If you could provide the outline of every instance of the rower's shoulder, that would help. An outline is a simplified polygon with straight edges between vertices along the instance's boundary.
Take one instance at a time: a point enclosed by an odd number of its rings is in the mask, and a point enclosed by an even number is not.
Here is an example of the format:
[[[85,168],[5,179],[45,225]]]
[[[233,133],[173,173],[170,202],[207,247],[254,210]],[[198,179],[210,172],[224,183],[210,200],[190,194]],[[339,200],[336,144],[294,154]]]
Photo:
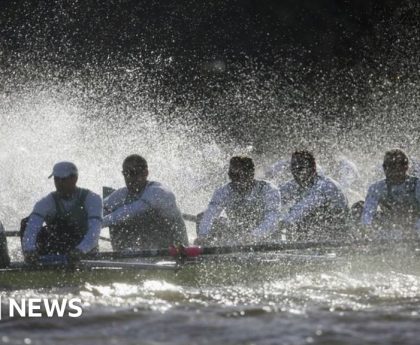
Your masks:
[[[102,197],[97,193],[89,189],[84,189],[82,190],[86,191],[86,201],[89,202],[93,202],[98,203],[98,202],[102,203]]]
[[[146,199],[149,195],[158,198],[162,198],[175,197],[175,195],[171,188],[167,185],[163,183],[156,181],[149,181],[147,185],[146,189],[143,195]]]
[[[119,200],[124,200],[128,193],[127,187],[123,187],[113,191],[113,192],[106,197],[104,199],[104,203],[105,205],[109,204],[113,204]]]
[[[51,192],[39,199],[34,205],[32,213],[36,213],[41,215],[44,216],[51,213],[55,212],[55,206],[54,193],[56,192]]]
[[[268,181],[264,180],[255,180],[255,181],[257,185],[258,186],[264,190],[269,191],[276,191],[279,189],[274,184]]]
[[[54,204],[54,193],[56,192],[51,192],[46,195],[45,195],[38,200],[35,204],[35,206],[55,205]]]
[[[322,175],[319,176],[318,183],[321,187],[322,186],[329,188],[340,189],[341,191],[341,187],[340,185],[337,181],[332,178],[328,176]]]
[[[279,185],[278,189],[279,189],[281,193],[285,193],[293,191],[299,188],[299,187],[295,180],[293,179],[290,180],[283,184]]]
[[[172,192],[171,188],[167,185],[158,181],[149,181],[146,188],[148,190],[153,190],[172,193]]]
[[[231,185],[230,181],[229,183],[226,183],[221,186],[218,187],[214,190],[212,198],[212,202],[213,201],[221,202],[219,201],[224,200],[228,199],[233,191]]]
[[[386,184],[386,180],[385,179],[381,179],[381,180],[376,181],[370,184],[368,188],[368,191],[373,192],[375,191],[376,192],[383,190],[386,190],[387,186]]]

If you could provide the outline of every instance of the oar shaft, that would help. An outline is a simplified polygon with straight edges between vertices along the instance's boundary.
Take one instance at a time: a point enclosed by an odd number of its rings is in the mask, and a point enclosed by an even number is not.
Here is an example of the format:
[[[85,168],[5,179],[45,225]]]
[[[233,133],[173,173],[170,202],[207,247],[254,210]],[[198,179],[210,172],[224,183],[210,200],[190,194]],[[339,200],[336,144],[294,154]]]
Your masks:
[[[191,257],[201,255],[226,254],[243,252],[244,253],[277,251],[296,250],[301,250],[315,248],[337,248],[354,247],[370,245],[380,246],[386,245],[409,244],[418,244],[418,241],[406,239],[400,240],[386,240],[388,239],[379,240],[361,239],[363,240],[347,241],[330,241],[316,242],[312,241],[308,242],[289,242],[267,243],[248,245],[227,246],[215,247],[188,247],[184,249],[184,255]],[[191,255],[188,254],[191,250]]]
[[[342,247],[346,245],[346,243],[340,242],[281,242],[277,243],[266,243],[247,245],[224,246],[220,247],[203,247],[201,254],[203,255],[222,254],[226,254],[240,252],[244,252],[248,253],[253,252],[266,252],[273,251],[296,250],[307,249],[311,248],[320,247]]]
[[[196,223],[198,222],[198,217],[195,215],[184,213],[182,213],[182,216],[184,220]]]
[[[5,233],[7,237],[20,237],[20,232],[18,231],[6,231]],[[101,235],[99,239],[104,241],[111,242],[111,239],[107,237],[102,236]]]
[[[370,245],[393,245],[401,243],[407,243],[407,241],[397,241],[381,240],[377,241],[365,240],[358,240],[349,242],[335,241],[313,242],[289,242],[267,243],[247,245],[224,246],[218,247],[200,247],[196,246],[186,247],[174,247],[159,249],[151,249],[135,251],[119,252],[102,252],[89,256],[89,258],[96,259],[138,258],[155,257],[180,257],[188,258],[197,257],[203,255],[232,254],[230,253],[251,253],[276,251],[301,250],[315,248],[340,248]],[[408,242],[412,243],[413,241]]]
[[[115,251],[108,251],[91,254],[86,255],[85,259],[101,260],[105,260],[121,258],[139,258],[166,257],[170,256],[170,249],[144,249],[146,250],[127,251],[123,251],[119,252]]]
[[[174,270],[178,269],[177,265],[173,262],[172,263],[158,264],[154,263],[134,262],[109,261],[96,260],[81,260],[78,264],[79,267],[92,268],[120,268],[127,269],[158,270]]]
[[[340,242],[296,242],[292,243],[284,242],[282,243],[269,243],[250,245],[224,246],[220,247],[199,247],[195,246],[185,247],[174,247],[158,249],[148,249],[142,250],[117,252],[113,251],[109,252],[100,252],[86,256],[86,258],[98,260],[98,259],[102,260],[122,258],[133,258],[168,257],[196,257],[202,255],[211,255],[220,254],[241,253],[262,252],[288,250],[307,249],[317,247],[341,247],[347,244]]]
[[[20,232],[18,231],[6,231],[5,233],[7,237],[18,237],[20,236]]]

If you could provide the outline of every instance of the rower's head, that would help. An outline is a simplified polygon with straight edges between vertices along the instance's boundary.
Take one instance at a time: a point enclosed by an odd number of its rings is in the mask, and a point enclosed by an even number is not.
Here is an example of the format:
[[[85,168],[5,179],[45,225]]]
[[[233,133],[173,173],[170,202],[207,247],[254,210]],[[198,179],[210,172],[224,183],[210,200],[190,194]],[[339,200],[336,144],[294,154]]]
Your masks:
[[[291,164],[291,171],[294,178],[297,183],[301,186],[307,186],[312,184],[316,175],[316,163],[314,155],[310,151],[304,150],[299,150],[292,153]]]
[[[405,152],[399,149],[393,149],[386,152],[384,157],[383,166],[384,171],[386,178],[386,180],[392,184],[399,184],[403,183],[407,175],[407,171],[409,166],[409,161],[408,157]]]
[[[122,173],[124,177],[127,189],[131,192],[134,193],[138,192],[143,189],[147,181],[148,175],[148,167],[146,159],[141,156],[136,154],[133,154],[125,158],[122,167]]]
[[[253,160],[249,157],[243,156],[233,156],[230,160],[228,175],[231,181],[236,185],[248,185],[253,182],[255,174],[255,168]]]
[[[54,182],[56,189],[57,193],[62,197],[66,198],[71,196],[75,191],[78,178],[78,170],[75,164],[67,161],[63,161],[55,164],[52,172],[49,178],[54,177]]]

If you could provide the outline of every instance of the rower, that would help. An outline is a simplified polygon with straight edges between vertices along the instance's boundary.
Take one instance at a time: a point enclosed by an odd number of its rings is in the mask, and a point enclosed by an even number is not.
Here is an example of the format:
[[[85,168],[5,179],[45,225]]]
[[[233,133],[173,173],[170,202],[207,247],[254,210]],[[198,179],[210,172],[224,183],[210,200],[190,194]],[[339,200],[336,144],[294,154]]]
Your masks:
[[[269,236],[277,230],[279,216],[280,200],[279,190],[267,182],[254,179],[255,169],[253,159],[243,156],[235,156],[231,158],[228,174],[231,182],[216,190],[201,220],[198,230],[197,244],[202,244],[211,243],[216,241],[237,243],[260,240]],[[220,216],[224,210],[228,219],[220,218]]]
[[[340,157],[335,164],[335,168],[333,173],[334,179],[339,185],[346,196],[350,204],[358,201],[362,199],[362,197],[356,190],[358,184],[360,180],[360,174],[358,169],[355,163],[345,157]]]
[[[6,233],[3,226],[1,222],[0,223],[0,268],[4,268],[8,266],[10,263],[10,258],[8,252],[7,240]]]
[[[290,177],[290,160],[286,159],[280,159],[273,164],[268,167],[264,169],[263,177],[266,181],[267,180],[276,184],[281,183],[281,181],[285,181],[289,179]]]
[[[337,183],[330,178],[323,175],[318,174],[317,167],[314,155],[310,151],[303,150],[293,152],[291,160],[291,171],[294,179],[279,188],[282,196],[282,201],[286,211],[282,218],[281,224],[281,228],[291,230],[292,234],[291,238],[297,240],[315,240],[336,239],[342,237],[348,209],[348,204],[345,196]]]
[[[378,235],[387,237],[400,239],[405,238],[416,238],[416,232],[420,233],[420,187],[419,178],[407,174],[409,166],[409,160],[406,154],[400,149],[393,149],[385,153],[383,164],[383,169],[385,174],[385,178],[373,184],[369,187],[363,210],[362,219],[363,225],[375,228]]]
[[[186,228],[182,215],[177,205],[175,195],[165,186],[158,182],[148,180],[148,163],[141,155],[134,154],[125,158],[122,167],[122,173],[124,177],[126,186],[114,192],[104,200],[104,216],[102,227],[109,227],[112,246],[114,250],[137,249],[152,249],[170,246],[174,244],[179,245],[188,245],[188,239]]]
[[[32,261],[39,256],[54,254],[61,255],[69,255],[73,258],[77,258],[83,255],[97,250],[99,236],[101,228],[102,212],[102,200],[100,196],[87,189],[77,187],[78,171],[75,163],[64,161],[54,165],[52,173],[49,178],[54,177],[56,191],[49,194],[36,203],[30,216],[22,221],[21,231],[23,252],[26,259]]]

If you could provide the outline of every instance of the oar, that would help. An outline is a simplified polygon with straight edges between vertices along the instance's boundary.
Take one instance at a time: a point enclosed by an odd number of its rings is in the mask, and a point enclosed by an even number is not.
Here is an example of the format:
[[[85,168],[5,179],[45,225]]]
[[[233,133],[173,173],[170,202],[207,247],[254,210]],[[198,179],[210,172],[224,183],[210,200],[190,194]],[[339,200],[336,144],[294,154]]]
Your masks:
[[[83,259],[102,260],[116,259],[133,258],[141,258],[164,257],[175,257],[175,251],[177,250],[172,247],[169,248],[155,249],[133,250],[133,251],[128,250],[124,251],[107,251],[90,254],[85,255]]]
[[[158,270],[176,270],[179,268],[175,262],[166,263],[162,264],[156,263],[129,262],[114,261],[93,260],[81,260],[78,264],[77,263],[78,267],[91,268],[122,268],[127,269]]]
[[[18,237],[20,236],[20,232],[18,231],[5,231],[6,236],[9,237]]]
[[[6,231],[5,233],[7,237],[20,237],[20,232],[18,231]],[[111,239],[107,237],[101,236],[100,235],[99,239],[104,241],[111,242]]]
[[[168,248],[158,249],[150,249],[134,251],[110,252],[101,252],[89,255],[89,258],[96,259],[136,258],[157,257],[193,258],[203,255],[215,255],[220,254],[266,252],[276,251],[299,250],[315,248],[342,248],[354,246],[375,245],[392,245],[400,243],[413,243],[413,241],[399,241],[381,240],[377,241],[367,240],[350,241],[329,241],[317,242],[313,241],[305,242],[282,242],[264,243],[247,245],[219,246],[206,247],[194,246],[185,247],[181,246],[172,246]]]
[[[12,262],[9,266],[4,269],[8,270],[12,269],[16,270],[27,269],[35,270],[52,269],[62,269],[70,267],[89,268],[118,268],[125,269],[148,270],[162,270],[173,271],[179,268],[176,262],[156,263],[130,262],[113,261],[97,260],[82,260],[75,265],[71,265],[69,266],[67,261],[61,261],[45,263],[41,263],[37,265],[32,265],[25,262]]]
[[[370,245],[378,246],[385,245],[410,244],[415,244],[419,242],[407,239],[398,240],[380,239],[381,240],[361,239],[363,240],[345,241],[323,241],[321,242],[317,241],[295,242],[279,242],[265,243],[246,245],[204,247],[197,246],[181,248],[181,255],[188,257],[196,257],[202,255],[210,255],[221,254],[240,253],[265,252],[276,251],[301,250],[315,248],[339,248],[354,247]]]
[[[228,254],[233,253],[267,252],[272,251],[293,250],[326,247],[339,247],[348,246],[348,243],[338,242],[281,242],[279,243],[267,243],[247,245],[224,246],[212,247],[191,246],[187,247],[179,246],[172,246],[168,248],[125,251],[118,252],[116,251],[95,253],[85,256],[94,259],[105,259],[132,258],[169,257],[185,257],[189,258],[196,257],[203,255]],[[365,241],[364,244],[369,243]]]
[[[195,215],[184,213],[182,213],[182,215],[183,219],[191,222],[197,223],[198,221],[198,217]]]

